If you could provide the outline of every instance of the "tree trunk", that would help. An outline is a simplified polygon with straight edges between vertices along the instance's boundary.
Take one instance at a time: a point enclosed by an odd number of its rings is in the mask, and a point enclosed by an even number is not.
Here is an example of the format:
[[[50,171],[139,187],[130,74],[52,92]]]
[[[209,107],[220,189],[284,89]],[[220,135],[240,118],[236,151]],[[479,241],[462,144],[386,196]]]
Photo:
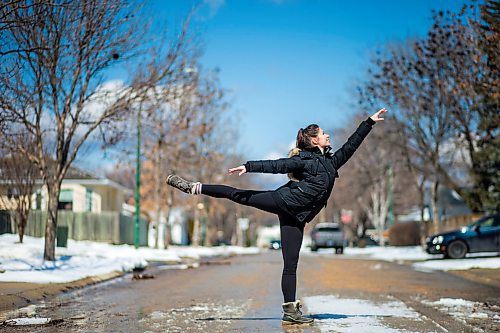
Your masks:
[[[424,189],[424,180],[423,178],[421,183],[417,183],[418,187],[417,185],[419,195],[420,217],[420,227],[421,237],[420,241],[423,246],[424,246],[426,237],[429,236],[429,229],[428,224],[425,220],[425,210]]]
[[[156,217],[155,222],[156,226],[155,245],[156,250],[159,246],[160,221],[161,217],[161,171],[162,155],[161,157],[162,149],[162,140],[158,140],[158,145],[156,155],[155,179],[155,190],[156,212]]]
[[[197,207],[195,207],[194,216],[194,223],[193,230],[192,245],[195,246],[199,246],[200,244],[200,226],[199,215],[199,211]]]
[[[173,188],[167,190],[167,206],[165,214],[165,229],[164,240],[165,248],[169,248],[168,247],[171,243],[171,237],[169,219],[170,221],[170,216],[173,206],[173,194],[174,196]]]
[[[434,233],[442,231],[440,229],[440,221],[438,207],[438,190],[439,182],[435,180],[432,184],[431,191],[431,202],[432,216]]]
[[[58,202],[60,191],[60,184],[58,184],[48,188],[48,211],[45,232],[45,239],[44,260],[55,261],[55,247],[57,224]]]
[[[17,215],[18,220],[18,224],[17,227],[19,239],[20,243],[23,243],[24,234],[27,223],[28,216],[18,212],[18,217]]]
[[[23,243],[24,231],[25,227],[21,224],[18,225],[18,230],[19,242],[22,243]]]
[[[319,215],[319,220],[320,224],[321,222],[325,222],[327,221],[326,214],[326,207],[324,207],[320,210]]]

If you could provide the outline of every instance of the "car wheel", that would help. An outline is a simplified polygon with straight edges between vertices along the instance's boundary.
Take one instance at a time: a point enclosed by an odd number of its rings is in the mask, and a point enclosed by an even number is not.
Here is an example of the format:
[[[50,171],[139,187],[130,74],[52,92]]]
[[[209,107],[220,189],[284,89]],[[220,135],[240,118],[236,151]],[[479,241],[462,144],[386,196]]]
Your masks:
[[[336,248],[336,253],[339,254],[343,254],[343,252],[344,248],[342,247],[338,247],[340,248]]]
[[[451,242],[446,250],[446,256],[453,259],[457,259],[464,258],[467,252],[467,246],[464,242],[460,240],[456,240],[456,241]]]

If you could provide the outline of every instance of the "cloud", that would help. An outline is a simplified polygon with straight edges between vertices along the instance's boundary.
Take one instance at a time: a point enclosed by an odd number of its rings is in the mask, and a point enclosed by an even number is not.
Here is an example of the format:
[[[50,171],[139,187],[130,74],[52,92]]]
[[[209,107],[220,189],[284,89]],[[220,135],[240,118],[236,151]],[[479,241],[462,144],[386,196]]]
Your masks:
[[[225,0],[204,0],[203,3],[203,4],[208,6],[208,10],[209,10],[207,19],[209,19],[215,17],[219,9],[225,4]]]

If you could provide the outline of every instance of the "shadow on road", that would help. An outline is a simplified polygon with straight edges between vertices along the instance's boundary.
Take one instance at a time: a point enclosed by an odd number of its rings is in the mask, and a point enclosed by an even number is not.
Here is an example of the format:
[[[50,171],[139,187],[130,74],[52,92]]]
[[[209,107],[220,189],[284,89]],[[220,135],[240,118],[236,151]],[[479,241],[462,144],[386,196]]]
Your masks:
[[[243,317],[239,318],[229,317],[209,317],[207,318],[199,318],[195,320],[198,321],[224,321],[243,320],[241,321],[248,320],[281,320],[281,317]]]
[[[344,319],[358,317],[378,317],[376,318],[385,317],[393,317],[389,315],[352,315],[332,314],[327,313],[325,314],[313,314],[306,317],[308,317],[319,320],[336,319]]]
[[[358,317],[378,317],[376,318],[385,317],[393,317],[390,315],[348,315],[336,314],[324,313],[322,314],[315,314],[307,315],[307,317],[319,320],[336,319],[344,319]],[[195,320],[198,321],[238,321],[238,320],[242,321],[267,320],[281,320],[281,317],[241,317],[237,318],[233,317],[208,317],[206,318],[199,318]]]

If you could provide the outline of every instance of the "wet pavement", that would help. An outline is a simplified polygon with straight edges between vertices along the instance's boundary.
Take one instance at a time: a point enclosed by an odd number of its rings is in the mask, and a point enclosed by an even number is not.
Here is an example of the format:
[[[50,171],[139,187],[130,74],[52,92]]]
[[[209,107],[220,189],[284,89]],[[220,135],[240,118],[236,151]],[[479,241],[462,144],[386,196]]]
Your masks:
[[[280,289],[281,255],[279,251],[270,251],[263,254],[211,260],[203,263],[197,268],[175,271],[159,264],[144,271],[155,278],[134,280],[131,274],[106,282],[63,294],[23,309],[22,313],[11,313],[12,316],[51,318],[54,324],[31,326],[0,327],[0,332],[217,332],[450,332],[500,332],[500,290],[497,286],[471,280],[455,273],[414,271],[409,265],[378,261],[356,259],[328,253],[304,253],[299,264],[299,282],[298,295],[304,300],[316,322],[313,326],[281,326],[282,295]],[[474,302],[472,308],[451,308],[438,302],[443,299],[460,299]]]

